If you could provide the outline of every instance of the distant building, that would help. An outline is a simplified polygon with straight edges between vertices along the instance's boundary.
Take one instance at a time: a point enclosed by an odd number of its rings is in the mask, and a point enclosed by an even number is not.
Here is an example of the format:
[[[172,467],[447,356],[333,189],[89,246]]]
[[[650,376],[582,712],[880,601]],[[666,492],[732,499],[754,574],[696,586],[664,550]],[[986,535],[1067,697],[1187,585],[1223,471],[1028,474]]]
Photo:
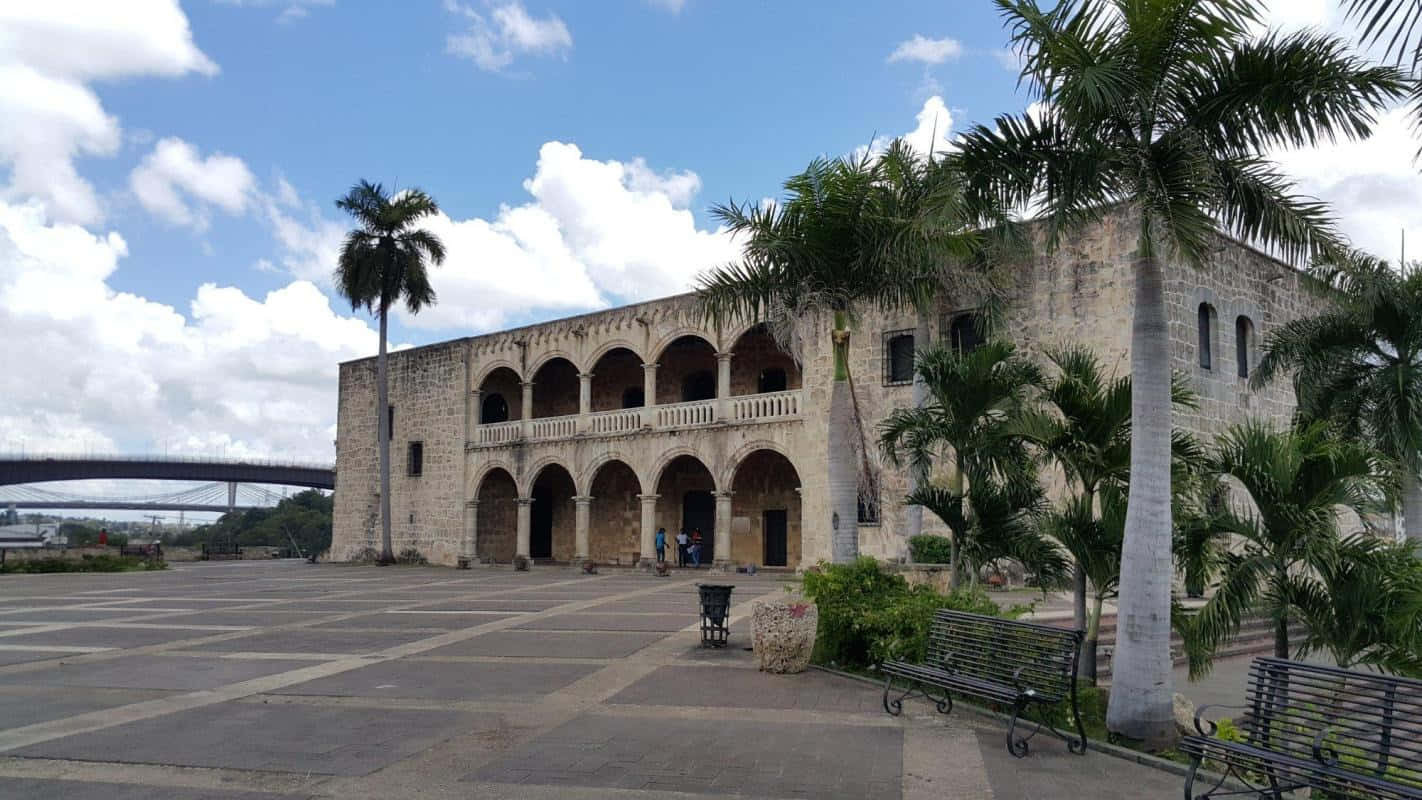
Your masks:
[[[539,559],[630,563],[648,558],[655,529],[701,528],[710,560],[798,567],[829,558],[831,523],[825,477],[827,408],[832,372],[825,322],[801,321],[802,352],[795,359],[754,319],[716,327],[698,320],[691,295],[684,295],[390,353],[391,499],[395,550],[415,547],[434,563],[453,564],[460,557],[506,562],[517,554]],[[1200,397],[1199,409],[1176,415],[1176,425],[1209,437],[1252,414],[1286,422],[1294,406],[1287,380],[1256,392],[1247,383],[1268,331],[1321,306],[1294,268],[1221,236],[1208,270],[1171,266],[1166,283],[1173,367],[1188,378]],[[1111,218],[1048,255],[1032,258],[1012,284],[999,334],[1035,356],[1050,346],[1076,342],[1093,348],[1110,371],[1128,373],[1136,227],[1123,218]],[[890,559],[906,554],[905,472],[880,465],[873,447],[876,427],[891,409],[910,405],[916,318],[908,311],[864,317],[851,335],[851,369],[878,492],[867,492],[858,522],[860,552]],[[375,358],[340,365],[333,557],[342,560],[379,544]],[[930,337],[962,347],[976,346],[974,319],[981,299],[942,297],[930,324]],[[931,513],[923,514],[925,531],[943,530]]]

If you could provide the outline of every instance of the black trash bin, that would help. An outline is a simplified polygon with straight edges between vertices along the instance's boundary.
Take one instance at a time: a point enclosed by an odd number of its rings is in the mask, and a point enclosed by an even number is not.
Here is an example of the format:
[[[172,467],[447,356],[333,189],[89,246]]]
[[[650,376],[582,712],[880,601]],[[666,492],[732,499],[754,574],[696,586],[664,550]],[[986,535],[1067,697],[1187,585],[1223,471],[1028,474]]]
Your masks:
[[[702,647],[725,647],[727,642],[730,598],[734,585],[698,584],[700,597],[702,642]]]

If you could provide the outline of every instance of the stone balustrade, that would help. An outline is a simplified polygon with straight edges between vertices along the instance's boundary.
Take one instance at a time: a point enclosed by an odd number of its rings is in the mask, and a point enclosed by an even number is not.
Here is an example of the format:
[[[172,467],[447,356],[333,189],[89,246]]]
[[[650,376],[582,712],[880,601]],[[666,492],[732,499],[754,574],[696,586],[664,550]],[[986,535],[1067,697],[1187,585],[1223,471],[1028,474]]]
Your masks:
[[[585,415],[577,414],[476,425],[472,439],[477,446],[499,446],[523,439],[542,440],[569,438],[580,434],[598,436],[625,434],[647,429],[643,419],[650,419],[650,429],[665,430],[709,425],[715,423],[743,424],[798,419],[801,413],[802,389],[732,397],[724,400],[714,399],[590,413]]]

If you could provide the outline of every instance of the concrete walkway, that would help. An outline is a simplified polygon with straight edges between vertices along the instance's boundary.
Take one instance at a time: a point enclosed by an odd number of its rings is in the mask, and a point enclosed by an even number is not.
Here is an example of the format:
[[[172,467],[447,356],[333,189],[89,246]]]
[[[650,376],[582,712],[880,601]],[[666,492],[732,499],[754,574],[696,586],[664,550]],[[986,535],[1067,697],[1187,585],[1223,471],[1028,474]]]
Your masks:
[[[819,672],[780,677],[758,673],[751,662],[746,615],[754,598],[784,591],[773,576],[716,576],[736,584],[730,649],[709,652],[698,647],[695,581],[708,575],[684,572],[666,580],[627,571],[585,576],[563,569],[453,571],[435,568],[315,566],[290,561],[184,565],[159,574],[0,576],[0,798],[283,800],[287,798],[684,798],[709,795],[784,798],[1138,798],[1179,796],[1180,778],[1102,755],[1072,756],[1054,741],[1035,740],[1032,756],[1022,761],[1006,755],[1001,726],[969,715],[939,716],[923,703],[909,704],[902,719],[885,716],[874,688]]]

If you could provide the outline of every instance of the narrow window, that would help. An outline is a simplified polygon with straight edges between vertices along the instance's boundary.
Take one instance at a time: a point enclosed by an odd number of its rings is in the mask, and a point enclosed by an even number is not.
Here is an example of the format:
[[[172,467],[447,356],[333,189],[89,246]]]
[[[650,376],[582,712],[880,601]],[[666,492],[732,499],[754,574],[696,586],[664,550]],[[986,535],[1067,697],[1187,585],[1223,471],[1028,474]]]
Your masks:
[[[418,476],[422,475],[423,463],[423,445],[422,441],[413,441],[408,443],[407,460],[407,474],[410,476]]]
[[[508,403],[500,393],[491,393],[483,399],[481,406],[480,419],[481,424],[493,424],[507,421],[509,417]]]
[[[979,314],[965,313],[955,317],[950,326],[950,344],[958,354],[968,354],[983,344],[983,321]]]
[[[640,408],[645,405],[644,389],[641,387],[628,387],[622,394],[622,409]]]
[[[1241,315],[1236,318],[1236,350],[1238,373],[1239,378],[1248,378],[1250,373],[1249,355],[1252,343],[1253,331],[1252,321],[1248,317]]]
[[[758,393],[778,392],[786,390],[788,385],[787,372],[781,368],[769,368],[761,371],[758,380]]]
[[[885,334],[884,373],[884,385],[891,385],[911,383],[913,379],[914,359],[914,336],[908,331],[893,331]]]
[[[1198,340],[1199,362],[1200,367],[1207,370],[1212,369],[1212,328],[1214,313],[1214,308],[1207,303],[1201,303],[1198,308]]]
[[[393,440],[393,435],[395,423],[395,407],[391,405],[388,406],[386,440]]]

